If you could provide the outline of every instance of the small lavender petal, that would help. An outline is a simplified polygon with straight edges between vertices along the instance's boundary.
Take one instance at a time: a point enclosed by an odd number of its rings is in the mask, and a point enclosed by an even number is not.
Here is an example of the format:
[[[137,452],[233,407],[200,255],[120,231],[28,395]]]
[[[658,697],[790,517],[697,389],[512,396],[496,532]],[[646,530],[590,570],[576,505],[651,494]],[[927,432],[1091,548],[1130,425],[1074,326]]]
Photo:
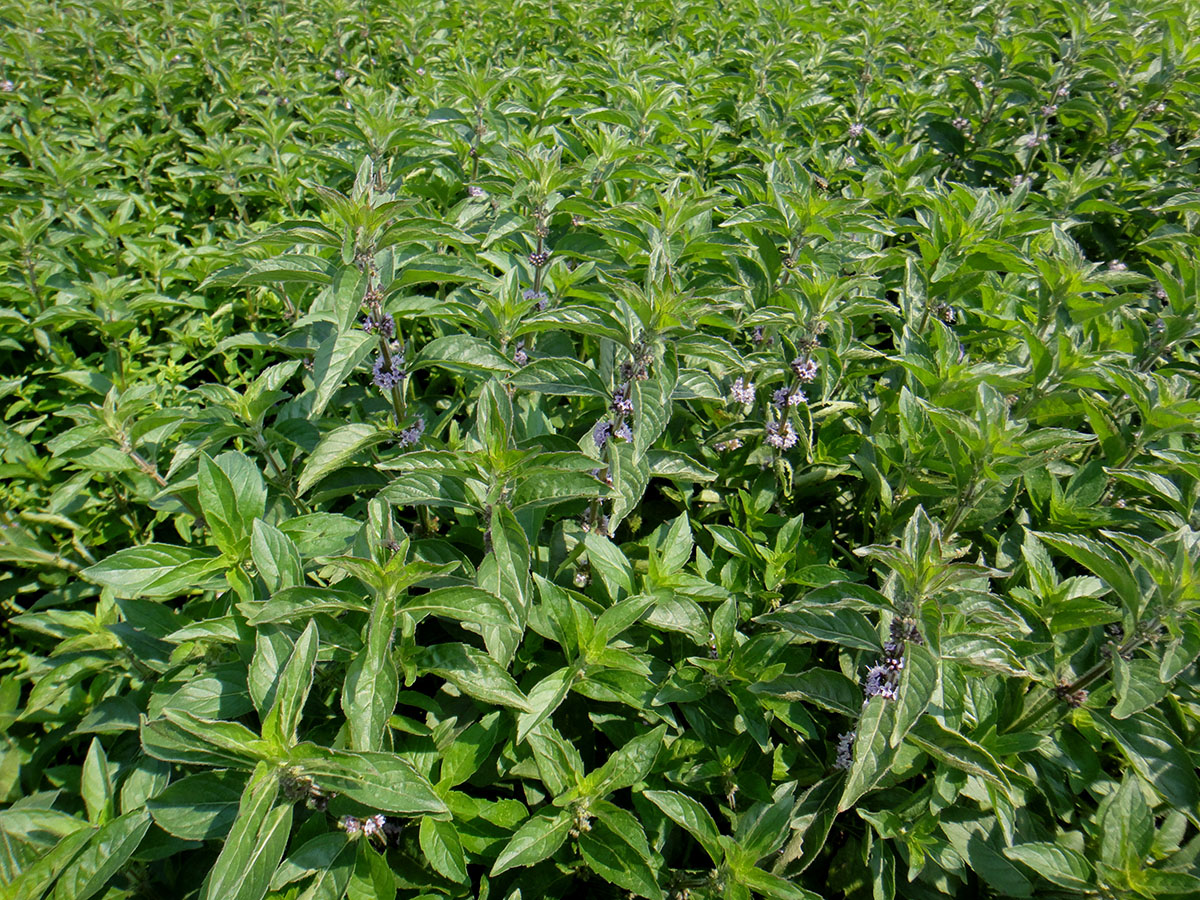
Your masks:
[[[606,420],[602,420],[594,426],[592,434],[594,442],[598,450],[603,450],[613,432],[613,427],[612,423]]]
[[[747,407],[753,405],[755,398],[755,386],[752,382],[748,384],[743,377],[738,377],[730,388],[730,397],[732,401]]]
[[[852,730],[839,735],[839,739],[837,749],[837,756],[834,764],[837,769],[849,769],[852,763],[853,757],[853,745],[856,738],[856,731]]]

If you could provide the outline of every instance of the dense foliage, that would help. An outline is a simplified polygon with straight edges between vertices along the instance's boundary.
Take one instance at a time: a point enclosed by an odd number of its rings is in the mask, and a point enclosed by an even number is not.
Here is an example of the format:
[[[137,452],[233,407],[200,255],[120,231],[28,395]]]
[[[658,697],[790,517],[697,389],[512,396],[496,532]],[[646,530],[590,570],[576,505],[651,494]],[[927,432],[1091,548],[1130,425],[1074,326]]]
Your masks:
[[[796,0],[354,3],[337,0],[4,0],[0,84],[0,373],[4,638],[0,668],[0,872],[4,898],[304,898],[849,898],[1200,896],[1200,614],[1200,139],[1200,7],[1190,1],[852,4]]]

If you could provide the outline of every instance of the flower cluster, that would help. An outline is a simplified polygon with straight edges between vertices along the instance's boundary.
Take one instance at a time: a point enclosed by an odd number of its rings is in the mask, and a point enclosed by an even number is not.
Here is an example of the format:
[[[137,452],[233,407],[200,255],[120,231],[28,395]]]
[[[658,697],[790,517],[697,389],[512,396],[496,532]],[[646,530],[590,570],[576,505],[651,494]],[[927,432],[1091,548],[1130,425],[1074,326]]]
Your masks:
[[[403,368],[403,356],[392,356],[390,360],[381,353],[373,365],[373,383],[382,391],[389,391],[394,387],[400,386],[406,376],[406,372]]]
[[[815,380],[818,370],[818,363],[809,357],[803,356],[793,360],[790,365],[797,378],[803,383],[810,383]]]
[[[769,445],[778,449],[788,450],[794,447],[798,440],[798,436],[791,423],[786,420],[782,422],[768,422],[766,426],[766,440]]]
[[[952,123],[955,128],[961,132],[964,132],[968,130],[970,126],[970,122],[966,117],[958,116],[952,120]]]
[[[400,431],[397,437],[397,444],[402,448],[416,444],[421,438],[425,429],[425,424],[423,418],[419,418],[410,426]]]
[[[714,444],[714,449],[721,453],[727,453],[741,448],[744,445],[741,439],[736,437],[725,441]]]
[[[865,127],[863,123],[859,122],[855,122],[849,126],[847,133],[850,138],[856,139],[864,133]]]
[[[468,185],[466,189],[469,197],[476,199],[481,199],[486,197],[486,193],[483,189],[476,185]]]
[[[772,397],[772,402],[775,407],[780,410],[785,410],[790,407],[798,406],[807,399],[803,391],[798,388],[793,389],[785,386],[774,391]]]
[[[549,250],[541,250],[530,253],[528,258],[531,265],[539,268],[546,265],[551,255]]]
[[[1108,262],[1107,266],[1110,271],[1117,272],[1126,271],[1128,267],[1125,263],[1114,259]]]
[[[348,815],[341,818],[338,824],[340,828],[352,837],[360,836],[377,842],[381,845],[391,844],[396,846],[401,829],[400,823],[390,822],[384,814],[375,814],[362,819]]]
[[[839,734],[836,759],[834,764],[835,768],[846,770],[851,767],[853,756],[853,745],[856,738],[856,731],[852,730],[845,733]]]
[[[944,303],[938,303],[933,308],[932,312],[942,321],[948,325],[953,325],[956,320],[956,313],[954,308]]]
[[[379,335],[388,340],[395,337],[395,320],[391,314],[374,311],[366,316],[362,323],[362,328],[369,333]]]
[[[629,395],[629,385],[625,384],[616,388],[613,394],[613,399],[610,407],[613,413],[619,416],[631,416],[633,412],[633,403]]]
[[[525,367],[528,363],[528,355],[525,349],[525,342],[522,340],[516,343],[514,353],[514,362],[520,367]]]
[[[897,697],[900,678],[905,665],[904,656],[906,642],[921,644],[923,641],[917,628],[910,620],[896,618],[891,623],[889,640],[884,646],[884,659],[869,667],[864,682],[864,691],[866,699],[879,696],[892,701]]]
[[[611,437],[615,437],[624,441],[632,441],[633,435],[630,425],[624,422],[619,425],[614,425],[611,421],[602,420],[594,426],[592,434],[594,442],[598,450],[603,450]]]
[[[319,788],[311,777],[303,774],[295,769],[289,769],[280,774],[280,785],[283,795],[290,802],[295,803],[303,801],[309,808],[324,812],[327,808],[329,799],[331,795]]]
[[[764,327],[760,325],[753,328],[751,336],[752,342],[759,347],[773,343],[773,338],[764,332]]]
[[[598,510],[588,507],[584,512],[580,521],[580,527],[586,533],[592,532],[600,536],[609,536],[609,520],[608,516]]]
[[[730,397],[731,401],[742,405],[748,407],[753,405],[755,398],[755,386],[752,382],[748,383],[743,377],[738,377],[734,382],[730,389]]]

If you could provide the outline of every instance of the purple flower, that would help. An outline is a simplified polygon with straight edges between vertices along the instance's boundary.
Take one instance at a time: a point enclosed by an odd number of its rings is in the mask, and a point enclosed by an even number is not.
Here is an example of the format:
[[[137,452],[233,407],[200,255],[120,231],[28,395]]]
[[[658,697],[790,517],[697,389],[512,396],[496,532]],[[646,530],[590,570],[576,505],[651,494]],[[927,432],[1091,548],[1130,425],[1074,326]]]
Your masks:
[[[518,341],[515,347],[514,356],[514,361],[519,367],[523,367],[528,364],[528,356],[524,346],[524,341]]]
[[[376,814],[362,821],[362,831],[364,835],[369,837],[377,833],[382,831],[386,823],[386,817],[382,814]]]
[[[613,432],[613,424],[606,420],[602,420],[594,426],[592,434],[593,440],[598,450],[603,450]]]
[[[797,378],[804,383],[810,383],[815,380],[818,370],[818,364],[815,360],[805,357],[798,357],[792,361],[790,365]]]
[[[1118,272],[1127,270],[1127,265],[1119,260],[1110,260],[1107,265],[1110,271]]]
[[[753,405],[755,398],[755,385],[752,383],[746,383],[743,377],[738,377],[730,388],[730,397],[732,401],[748,407]]]
[[[422,418],[418,418],[414,424],[400,432],[397,438],[398,443],[401,448],[416,444],[422,436],[425,429],[425,425]]]
[[[761,326],[755,326],[752,331],[751,340],[756,345],[761,345],[765,343],[769,343],[773,340],[764,334],[764,328]]]
[[[955,128],[961,132],[964,132],[968,130],[970,126],[969,120],[964,117],[960,116],[953,119],[952,123]]]
[[[615,437],[627,442],[633,440],[633,433],[630,424],[626,422],[620,425],[614,432]]]
[[[363,822],[355,817],[351,816],[343,816],[339,823],[340,827],[350,835],[356,835],[363,830]]]
[[[362,325],[363,329],[369,333],[380,335],[390,341],[395,335],[395,324],[394,317],[390,314],[385,313],[381,314],[371,313],[364,318]]]
[[[333,77],[338,81],[345,80],[346,74],[341,68],[336,68],[333,73]]]
[[[740,448],[744,445],[741,439],[735,437],[723,442],[720,442],[714,445],[714,449],[721,453],[726,453]]]
[[[768,422],[766,426],[766,440],[769,445],[778,449],[791,449],[797,442],[797,435],[790,422],[785,421],[781,422]]]
[[[629,416],[633,414],[633,403],[628,394],[628,385],[618,387],[614,390],[611,410],[618,415]]]
[[[15,86],[14,82],[8,79],[0,80],[0,92],[12,92],[15,90]]]
[[[1046,104],[1041,107],[1041,114],[1045,117],[1049,117],[1055,115],[1058,110],[1057,104]]]
[[[772,403],[777,409],[784,410],[790,407],[798,406],[807,399],[802,390],[797,389],[793,390],[787,387],[781,387],[773,392],[772,399]]]
[[[485,191],[481,188],[475,185],[468,185],[466,189],[468,194],[471,198],[480,199],[485,197],[486,195]]]
[[[852,730],[839,735],[839,739],[837,749],[837,756],[834,764],[837,769],[849,769],[852,763],[853,744],[856,738],[856,731]]]
[[[402,367],[403,358],[392,357],[390,369],[385,358],[382,354],[377,358],[373,368],[373,380],[376,386],[382,391],[388,391],[401,384],[406,375]]]
[[[861,122],[855,122],[849,126],[847,133],[850,138],[858,138],[864,133],[865,127]]]

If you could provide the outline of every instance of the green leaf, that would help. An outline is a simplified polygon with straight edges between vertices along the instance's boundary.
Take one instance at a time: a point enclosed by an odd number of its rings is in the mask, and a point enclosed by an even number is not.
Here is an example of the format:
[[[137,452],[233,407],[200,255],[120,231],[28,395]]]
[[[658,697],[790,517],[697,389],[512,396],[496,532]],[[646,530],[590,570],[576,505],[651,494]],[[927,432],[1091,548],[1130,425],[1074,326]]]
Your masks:
[[[760,859],[773,853],[783,844],[790,830],[790,822],[795,805],[794,793],[795,783],[789,782],[775,788],[772,802],[757,802],[739,820],[734,837],[742,851],[747,854],[747,858]]]
[[[280,891],[289,884],[312,875],[316,876],[301,896],[313,900],[340,900],[345,891],[353,869],[357,848],[345,833],[331,832],[316,836],[305,843],[282,863],[273,875],[270,885],[271,891]]]
[[[423,855],[436,872],[455,882],[465,882],[467,878],[466,860],[457,830],[452,822],[435,820],[428,817],[422,817],[419,829],[419,842]]]
[[[23,869],[4,885],[6,900],[41,900],[49,888],[62,873],[67,871],[99,829],[85,827],[62,837],[52,848]]]
[[[1033,532],[1036,536],[1068,556],[1104,580],[1115,593],[1123,604],[1137,615],[1142,607],[1141,591],[1125,557],[1117,550],[1093,539],[1080,535],[1068,535]]]
[[[641,897],[662,898],[663,894],[657,883],[654,871],[648,862],[649,852],[644,831],[633,816],[611,804],[601,802],[594,807],[595,817],[589,830],[581,831],[578,841],[581,855],[591,869],[603,879]]]
[[[415,661],[419,669],[447,680],[464,693],[486,704],[494,704],[511,707],[523,712],[533,712],[532,707],[511,676],[491,656],[476,649],[459,643],[448,643],[422,648]]]
[[[399,674],[392,653],[392,644],[396,621],[394,599],[388,594],[377,599],[372,608],[364,646],[347,668],[341,700],[341,706],[346,715],[351,749],[371,751],[382,749],[388,720],[394,711],[399,688]]]
[[[309,619],[321,613],[336,614],[347,610],[365,611],[371,608],[368,600],[359,593],[334,589],[301,586],[283,589],[269,600],[260,604],[244,604],[240,609],[246,614],[247,622],[253,626]]]
[[[1003,852],[1010,859],[1023,863],[1039,875],[1057,885],[1071,890],[1086,891],[1094,888],[1092,869],[1086,858],[1073,850],[1056,844],[1044,842],[1030,842],[1006,848]]]
[[[382,443],[391,437],[390,433],[368,424],[350,423],[336,428],[324,434],[316,447],[306,460],[297,485],[297,493],[303,495],[323,478],[343,466],[361,452]]]
[[[166,832],[186,840],[209,840],[226,836],[237,815],[240,797],[245,785],[245,777],[242,773],[227,770],[189,775],[173,783],[146,802],[156,824]]]
[[[75,854],[69,869],[59,877],[53,895],[53,900],[86,900],[100,893],[111,878],[118,873],[137,849],[151,824],[150,814],[145,809],[132,811],[114,819],[90,835],[85,847]]]
[[[414,359],[410,367],[413,372],[425,367],[438,366],[453,369],[499,372],[505,374],[513,373],[517,367],[488,342],[466,334],[456,334],[434,339],[424,346]]]
[[[578,360],[568,357],[549,357],[534,360],[508,377],[507,382],[515,388],[550,395],[608,397],[607,391],[595,370]]]
[[[1200,656],[1200,622],[1192,618],[1183,618],[1179,623],[1180,633],[1167,644],[1162,657],[1159,669],[1159,679],[1165,683],[1171,682]]]
[[[473,624],[477,626],[489,626],[516,632],[519,639],[519,631],[508,605],[487,591],[472,586],[455,586],[434,589],[404,602],[401,611],[413,616],[418,621],[426,615],[430,615]]]
[[[803,639],[835,643],[854,648],[878,652],[881,648],[877,631],[862,613],[851,609],[814,609],[806,606],[801,602],[782,607],[777,611],[758,616],[755,621],[773,624]]]
[[[939,679],[939,663],[924,646],[911,642],[905,645],[904,668],[900,682],[896,701],[895,722],[889,741],[891,747],[898,747],[911,727],[916,723],[925,711],[934,695]]]
[[[775,696],[788,701],[804,701],[836,713],[857,718],[862,708],[863,692],[858,684],[843,674],[823,669],[810,669],[798,675],[785,675],[768,682],[759,682],[748,687],[751,693]]]
[[[303,742],[293,749],[290,760],[302,773],[311,777],[322,789],[346,796],[372,809],[403,815],[445,815],[448,809],[427,779],[415,770],[407,760],[393,753],[327,749]]]
[[[1156,704],[1168,693],[1169,685],[1159,679],[1160,662],[1156,660],[1142,659],[1126,660],[1118,654],[1113,654],[1113,679],[1117,702],[1111,713],[1114,719],[1124,719]]]
[[[1119,788],[1108,796],[1102,804],[1099,813],[1099,847],[1101,860],[1110,867],[1131,876],[1143,867],[1154,841],[1154,820],[1149,806],[1144,798],[1138,776],[1126,773]]]
[[[530,731],[552,714],[566,696],[575,678],[577,669],[565,667],[559,669],[540,680],[528,693],[528,701],[532,711],[520,713],[518,719],[516,741],[522,743]]]
[[[292,540],[281,531],[257,517],[252,523],[251,553],[255,566],[267,587],[268,593],[273,594],[285,588],[302,585],[304,581],[303,565],[299,553]]]
[[[153,757],[170,762],[191,763],[252,769],[258,760],[271,758],[271,746],[240,723],[203,719],[186,712],[166,708],[163,718],[143,722],[141,729],[141,742],[144,750]]]
[[[151,543],[119,551],[97,564],[83,570],[82,575],[94,583],[113,589],[118,597],[170,597],[185,591],[183,587],[176,587],[172,576],[185,565],[198,563],[210,565],[210,572],[223,567],[223,562],[201,551],[186,547],[156,543]]]
[[[531,561],[530,547],[524,531],[510,510],[497,505],[492,511],[490,522],[492,553],[480,565],[477,575],[479,585],[493,596],[502,599],[508,608],[509,621],[499,626],[486,625],[481,630],[490,654],[502,666],[507,666],[515,654],[528,619],[532,602]]]
[[[893,702],[881,697],[873,697],[863,708],[857,727],[853,748],[853,758],[838,806],[839,812],[849,809],[886,774],[895,756],[895,749],[889,745],[888,739],[895,727],[895,711]]]
[[[990,781],[1007,795],[1012,789],[1003,769],[985,748],[957,732],[946,728],[932,716],[926,715],[908,732],[908,740],[935,758],[957,769]]]
[[[1093,723],[1107,737],[1114,741],[1135,771],[1175,808],[1180,810],[1199,826],[1197,810],[1200,806],[1200,783],[1188,752],[1181,740],[1163,721],[1149,711],[1144,711],[1123,719],[1115,719],[1098,712],[1093,715]]]
[[[605,764],[587,777],[580,789],[583,796],[603,797],[615,791],[636,785],[647,777],[660,750],[664,747],[667,726],[663,724],[632,739],[609,757]]]
[[[821,896],[805,889],[779,876],[752,867],[741,871],[737,874],[747,887],[767,897],[779,900],[821,900]]]
[[[205,882],[202,894],[203,900],[261,900],[266,894],[272,877],[284,853],[291,825],[293,809],[289,802],[277,803],[279,784],[277,774],[260,762],[243,791],[237,815],[221,851]]]
[[[513,868],[530,866],[550,856],[558,850],[565,841],[573,823],[572,814],[565,809],[554,813],[544,812],[526,821],[514,834],[497,858],[491,870],[491,876],[495,877]]]
[[[112,818],[114,811],[114,791],[111,768],[103,748],[98,738],[93,738],[82,767],[80,792],[86,806],[89,823],[103,825]]]
[[[312,394],[312,405],[307,418],[319,419],[337,391],[342,388],[346,380],[377,344],[377,339],[359,328],[348,331],[340,331],[326,338],[319,347],[315,357],[313,369],[313,380],[316,387]]]
[[[263,723],[263,735],[267,740],[275,742],[283,749],[295,743],[297,730],[305,702],[312,685],[318,650],[318,634],[316,623],[311,620],[297,641],[276,685],[274,701]]]
[[[232,559],[243,559],[246,553],[251,526],[255,516],[261,515],[263,510],[256,509],[254,484],[243,480],[236,485],[225,469],[206,454],[202,454],[200,458],[197,481],[199,499],[203,513],[218,548]],[[222,454],[222,461],[228,461],[233,454]]]
[[[614,600],[619,599],[619,588],[628,593],[633,593],[632,567],[623,552],[607,538],[590,532],[583,537],[591,567],[602,580],[609,594]]]
[[[641,795],[649,800],[674,822],[682,827],[697,840],[713,862],[714,866],[720,866],[723,860],[724,853],[720,843],[717,826],[708,811],[696,800],[679,792],[670,791],[647,790]]]

